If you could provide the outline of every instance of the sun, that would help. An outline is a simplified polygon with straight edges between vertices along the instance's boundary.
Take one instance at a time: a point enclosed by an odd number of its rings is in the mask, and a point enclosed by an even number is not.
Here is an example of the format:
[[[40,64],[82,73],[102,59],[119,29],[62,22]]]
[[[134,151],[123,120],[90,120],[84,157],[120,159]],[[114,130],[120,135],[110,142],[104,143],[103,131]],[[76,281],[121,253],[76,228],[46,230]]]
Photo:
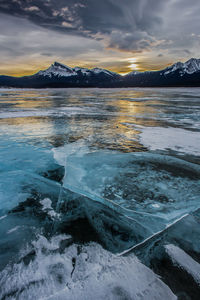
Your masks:
[[[122,72],[119,73],[123,76],[126,75],[131,72],[134,71],[140,71],[140,66],[138,60],[138,58],[128,57],[130,58],[126,58],[122,61],[124,61],[125,67],[124,69],[126,69]]]
[[[138,70],[138,65],[136,63],[132,63],[129,65],[129,69],[130,68],[133,70]]]
[[[138,70],[139,69],[138,62],[137,64],[137,59],[135,58],[129,58],[128,61],[130,64],[128,67],[129,67],[129,69],[133,70],[131,71]]]

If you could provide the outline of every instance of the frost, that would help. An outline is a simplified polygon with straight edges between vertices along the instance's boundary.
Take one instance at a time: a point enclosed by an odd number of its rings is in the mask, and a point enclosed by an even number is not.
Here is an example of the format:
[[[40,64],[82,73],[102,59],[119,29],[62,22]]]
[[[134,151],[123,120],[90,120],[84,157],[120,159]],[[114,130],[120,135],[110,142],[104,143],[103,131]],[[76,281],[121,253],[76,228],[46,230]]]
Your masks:
[[[13,297],[19,296],[21,300],[25,299],[27,300],[35,298],[40,299],[71,299],[75,300],[82,299],[95,299],[99,300],[104,298],[109,299],[148,299],[157,300],[162,299],[176,299],[176,297],[166,285],[149,269],[139,262],[135,256],[127,257],[118,257],[103,249],[99,245],[92,243],[90,245],[81,247],[73,245],[66,249],[62,254],[55,250],[59,248],[59,242],[66,236],[59,236],[48,242],[44,237],[40,237],[35,244],[36,251],[34,260],[26,267],[23,263],[17,264],[12,267],[7,267],[0,275],[0,284],[1,286],[0,297],[6,297],[12,293]]]

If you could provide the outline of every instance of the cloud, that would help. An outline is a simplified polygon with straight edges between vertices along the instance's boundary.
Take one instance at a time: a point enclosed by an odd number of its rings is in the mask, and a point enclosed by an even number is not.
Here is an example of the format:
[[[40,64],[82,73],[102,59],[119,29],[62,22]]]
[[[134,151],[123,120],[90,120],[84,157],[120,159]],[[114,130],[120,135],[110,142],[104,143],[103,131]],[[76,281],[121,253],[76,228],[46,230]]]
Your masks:
[[[45,69],[54,61],[59,61],[70,66],[96,67],[102,67],[107,64],[112,71],[122,71],[124,63],[119,63],[123,61],[124,57],[128,57],[126,53],[120,53],[110,50],[105,49],[100,41],[82,36],[78,36],[70,34],[54,31],[36,25],[25,19],[6,15],[4,14],[0,14],[0,28],[4,28],[4,30],[0,31],[0,41],[1,45],[0,50],[0,74],[17,75],[32,74],[41,69]]]
[[[24,10],[27,11],[31,12],[38,11],[39,11],[39,8],[36,6],[31,6],[29,7],[25,7]]]
[[[46,27],[50,29],[84,36],[96,39],[100,36],[105,43],[106,47],[119,49],[125,51],[137,51],[143,49],[148,48],[155,39],[153,35],[153,29],[157,26],[162,26],[162,21],[161,14],[166,4],[169,0],[164,1],[150,0],[100,0],[67,0],[51,0],[47,1],[39,0],[31,1],[33,0],[12,0],[8,2],[6,1],[0,1],[0,10],[5,13],[23,17],[31,21],[40,26]]]
[[[60,32],[79,36],[83,36],[102,41],[105,47],[124,51],[133,52],[149,51],[153,49],[164,49],[165,45],[162,40],[171,41],[171,45],[167,45],[168,48],[183,48],[189,51],[192,46],[196,47],[200,43],[195,41],[195,37],[199,34],[199,23],[200,5],[199,0],[167,0],[163,1],[153,0],[74,0],[50,0],[46,1],[40,0],[0,0],[0,11],[9,14],[27,19],[39,26]]]
[[[64,21],[62,22],[62,26],[68,28],[72,28],[73,26],[71,23]]]
[[[48,0],[0,0],[0,10],[2,14],[0,20],[0,54],[3,60],[9,57],[16,59],[26,57],[34,61],[40,56],[50,60],[57,56],[63,61],[78,61],[85,60],[84,65],[91,60],[98,65],[110,65],[112,69],[114,63],[123,70],[127,68],[127,64],[123,64],[122,58],[137,56],[139,65],[143,68],[152,69],[159,68],[162,60],[162,66],[178,60],[185,60],[192,56],[199,57],[200,38],[199,27],[200,4],[199,0],[167,0],[163,1],[153,0]]]

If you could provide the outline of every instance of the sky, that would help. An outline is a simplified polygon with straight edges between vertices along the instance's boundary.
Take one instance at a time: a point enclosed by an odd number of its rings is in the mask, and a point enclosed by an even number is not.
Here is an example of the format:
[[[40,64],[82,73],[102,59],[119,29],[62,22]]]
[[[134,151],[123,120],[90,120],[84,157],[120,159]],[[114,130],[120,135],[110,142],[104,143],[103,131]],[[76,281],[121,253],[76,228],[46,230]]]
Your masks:
[[[29,75],[46,68],[55,61],[65,64],[72,67],[78,66],[91,68],[96,67],[105,68],[123,74],[133,71],[156,70],[162,69],[178,61],[185,61],[193,57],[199,58],[200,40],[200,0],[195,0],[0,0],[0,74],[18,76]]]

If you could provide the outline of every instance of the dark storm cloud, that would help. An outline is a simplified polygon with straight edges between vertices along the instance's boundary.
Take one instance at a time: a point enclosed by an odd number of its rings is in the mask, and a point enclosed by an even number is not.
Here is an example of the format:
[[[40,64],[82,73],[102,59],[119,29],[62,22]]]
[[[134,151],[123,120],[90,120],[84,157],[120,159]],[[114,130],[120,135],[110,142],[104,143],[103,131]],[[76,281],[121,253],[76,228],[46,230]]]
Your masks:
[[[87,39],[81,36],[65,35],[61,34],[56,31],[48,30],[42,27],[40,27],[30,22],[25,19],[6,15],[0,13],[0,57],[2,60],[6,60],[14,58],[22,58],[26,56],[36,57],[36,55],[41,55],[44,57],[51,57],[56,55],[62,57],[70,57],[70,58],[85,52],[89,53],[96,50],[102,51],[102,46],[96,41],[91,39]]]
[[[99,40],[103,39],[108,47],[126,51],[138,51],[149,48],[155,41],[154,33],[157,27],[162,27],[162,18],[160,17],[164,8],[170,0],[163,1],[151,0],[66,0],[0,0],[0,11],[12,15],[29,19],[34,23],[40,26],[45,27],[62,32],[87,36]]]

